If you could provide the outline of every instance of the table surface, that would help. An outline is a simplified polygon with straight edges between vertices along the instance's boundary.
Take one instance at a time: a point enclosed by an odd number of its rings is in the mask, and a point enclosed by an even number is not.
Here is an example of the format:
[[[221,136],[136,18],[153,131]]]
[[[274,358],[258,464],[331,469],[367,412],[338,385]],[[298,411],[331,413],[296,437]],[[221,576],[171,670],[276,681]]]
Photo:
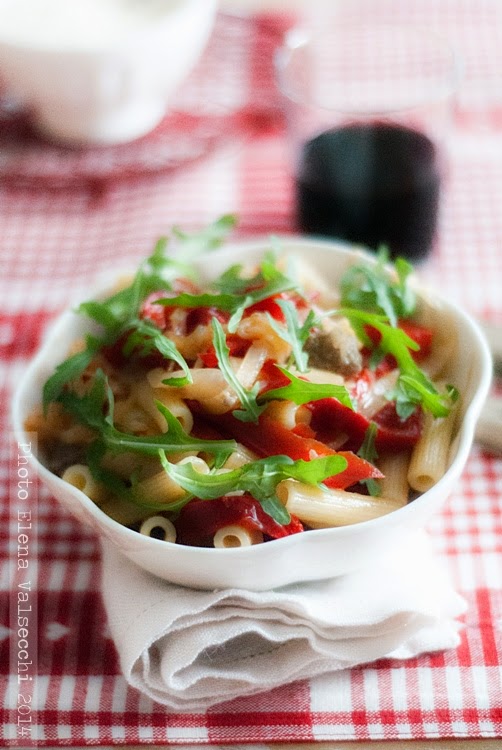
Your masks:
[[[97,538],[73,519],[36,483],[30,489],[38,548],[38,576],[33,598],[37,605],[37,710],[35,734],[39,745],[51,747],[103,746],[263,744],[324,742],[327,747],[388,748],[499,748],[502,736],[502,460],[474,446],[462,478],[444,510],[427,526],[437,552],[445,559],[456,587],[468,601],[461,644],[455,652],[422,656],[409,662],[380,662],[306,683],[296,683],[268,694],[219,706],[205,714],[173,715],[127,686],[120,673],[114,647],[107,630],[99,592],[100,559]],[[176,169],[166,169],[161,132],[121,153],[102,152],[99,175],[93,180],[97,154],[50,152],[41,169],[40,153],[28,142],[17,163],[0,150],[0,294],[0,371],[2,434],[2,524],[0,528],[0,702],[5,711],[3,744],[14,743],[17,733],[8,667],[13,653],[9,617],[13,604],[12,579],[9,572],[16,541],[15,461],[17,448],[8,430],[8,412],[12,389],[40,342],[45,327],[63,306],[82,294],[100,270],[139,259],[149,251],[157,237],[176,225],[195,230],[228,211],[240,216],[235,238],[294,233],[292,194],[282,116],[272,80],[272,53],[293,15],[244,13],[233,19],[221,16],[220,31],[225,41],[216,70],[227,72],[216,84],[225,87],[233,105],[217,139],[212,120],[208,139],[199,128],[200,156]],[[450,147],[450,173],[443,197],[438,242],[431,257],[417,270],[421,278],[476,316],[502,325],[502,4],[495,0],[425,0],[403,4],[396,0],[378,3],[380,20],[424,21],[445,34],[464,56],[465,76],[459,96]],[[349,5],[309,3],[310,21],[327,23],[330,13],[374,14],[375,3],[357,0]]]

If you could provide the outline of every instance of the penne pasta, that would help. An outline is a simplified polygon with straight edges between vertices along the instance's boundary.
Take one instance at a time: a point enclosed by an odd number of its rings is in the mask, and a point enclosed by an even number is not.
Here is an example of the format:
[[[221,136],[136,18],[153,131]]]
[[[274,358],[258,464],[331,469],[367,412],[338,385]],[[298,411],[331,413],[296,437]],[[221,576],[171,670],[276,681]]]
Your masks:
[[[254,341],[249,348],[242,360],[236,372],[237,378],[244,388],[249,389],[253,386],[256,381],[265,361],[269,358],[269,348],[262,343]]]
[[[408,472],[408,481],[412,489],[422,493],[431,488],[444,474],[447,468],[448,459],[457,410],[453,408],[448,416],[444,418],[433,419],[430,414],[426,415],[421,436],[413,450]]]
[[[185,334],[181,333],[172,335],[172,339],[181,354],[187,359],[194,359],[211,344],[211,329],[207,326],[198,326],[194,331],[189,334]]]
[[[134,486],[134,495],[142,502],[150,506],[155,505],[167,505],[176,502],[188,494],[177,484],[162,470],[148,478],[137,482]]]
[[[419,319],[422,324],[435,329],[430,355],[423,363],[423,369],[433,381],[434,380],[449,378],[452,366],[456,359],[459,345],[456,327],[454,321],[451,317],[451,313],[447,312],[442,305],[434,304],[427,308],[427,312],[423,311]],[[441,318],[441,326],[436,329],[434,321]]]
[[[312,528],[325,528],[348,525],[370,520],[391,512],[401,507],[402,503],[393,499],[381,497],[373,497],[343,490],[332,490],[326,491],[292,480],[284,480],[277,488],[277,495],[290,513]]]
[[[42,408],[38,407],[29,415],[25,423],[26,430],[29,432],[36,432],[41,443],[58,439],[59,435],[66,430],[70,429],[74,424],[70,416],[64,412],[61,404],[52,402],[44,415]]]
[[[292,402],[288,401],[271,401],[266,408],[266,416],[281,424],[288,429],[293,430],[297,423],[296,414],[297,416],[298,406]]]
[[[135,384],[134,393],[134,399],[144,410],[156,424],[161,431],[165,432],[167,428],[167,424],[165,418],[155,404],[156,399],[160,400],[160,394],[156,393],[147,380],[143,380],[145,381]]]
[[[294,430],[300,424],[308,425],[312,417],[312,413],[302,405],[298,405],[292,402],[283,400],[276,400],[269,403],[266,408],[266,416],[281,424],[287,429]]]
[[[241,467],[245,464],[255,460],[257,458],[256,454],[241,445],[238,445],[236,450],[232,452],[224,464],[224,469],[230,470]]]
[[[140,506],[121,497],[109,496],[101,503],[100,508],[104,513],[115,521],[125,526],[133,526],[142,521],[152,514],[152,509]]]
[[[146,505],[168,505],[176,502],[187,495],[186,491],[181,488],[176,482],[172,480],[164,470],[160,470],[147,478],[136,482],[134,486],[134,494],[140,501]],[[202,458],[189,456],[184,458],[178,462],[181,465],[189,463],[199,474],[208,474],[210,470],[207,464]]]
[[[343,376],[338,373],[332,371],[320,369],[320,368],[309,366],[308,375],[308,379],[310,382],[322,384],[343,385],[345,384],[345,380]],[[292,367],[291,371],[298,376],[298,371]]]
[[[404,505],[408,502],[409,491],[408,473],[410,461],[410,455],[409,451],[402,451],[398,453],[388,453],[378,458],[378,467],[385,477],[379,480],[379,484],[382,496],[388,498],[399,501]]]
[[[145,460],[145,458],[131,451],[125,451],[123,452],[108,452],[103,456],[102,465],[105,469],[111,471],[116,474],[121,478],[128,479],[131,475],[136,474],[141,471],[141,475],[152,473],[153,466],[157,467],[158,463],[156,459]]]

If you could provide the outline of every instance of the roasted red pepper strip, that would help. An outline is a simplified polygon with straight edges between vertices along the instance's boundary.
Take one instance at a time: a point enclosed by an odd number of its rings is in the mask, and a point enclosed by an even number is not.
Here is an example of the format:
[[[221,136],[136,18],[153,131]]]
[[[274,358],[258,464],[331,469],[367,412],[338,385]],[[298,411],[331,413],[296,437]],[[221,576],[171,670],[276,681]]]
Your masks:
[[[411,322],[408,320],[399,320],[398,325],[410,338],[418,344],[420,348],[418,351],[412,352],[412,356],[418,361],[421,361],[425,359],[430,355],[434,334],[430,328]]]
[[[305,300],[297,294],[291,291],[287,291],[270,296],[251,305],[244,311],[244,318],[255,312],[267,312],[276,320],[280,322],[285,322],[284,314],[277,300],[288,300],[293,302],[298,309],[306,309],[307,306]]]
[[[347,460],[347,468],[336,475],[325,480],[324,484],[332,488],[345,489],[365,479],[382,477],[381,472],[371,464],[350,451],[335,451],[316,439],[302,437],[295,434],[278,422],[264,415],[260,417],[258,423],[244,423],[234,417],[231,412],[217,417],[218,425],[225,434],[233,437],[261,457],[280,455],[286,455],[295,460],[301,459],[307,461],[313,458],[332,455],[341,455]]]
[[[375,442],[376,451],[397,451],[413,447],[419,439],[422,430],[423,416],[423,412],[419,407],[405,420],[401,420],[397,414],[395,402],[389,402],[373,416],[373,420],[377,425],[378,429]]]
[[[187,335],[194,331],[199,326],[210,326],[212,318],[217,318],[220,323],[227,323],[229,319],[229,314],[225,311],[218,310],[216,307],[199,307],[195,308],[187,308],[186,329],[186,333]]]
[[[283,537],[304,531],[303,526],[297,518],[292,516],[289,524],[285,525],[279,524],[264,511],[259,502],[247,494],[242,495],[226,496],[212,500],[192,500],[184,506],[175,522],[178,543],[195,546],[213,546],[213,539],[216,532],[227,525],[238,525],[249,531],[257,530],[274,539]]]
[[[160,330],[165,330],[168,324],[169,318],[174,309],[158,302],[160,299],[164,299],[175,296],[184,292],[195,294],[199,293],[199,288],[189,279],[180,278],[174,281],[171,289],[167,290],[160,290],[150,293],[142,303],[139,313],[139,318],[149,320],[155,324]]]
[[[347,438],[343,445],[344,450],[359,451],[370,423],[365,416],[352,410],[333,398],[328,398],[306,404],[313,414],[310,425],[314,432],[317,439],[327,443],[336,441],[341,435],[346,434]],[[395,402],[389,402],[371,418],[378,428],[375,441],[376,451],[402,450],[413,446],[420,436],[422,427],[422,412],[418,407],[413,414],[405,420],[401,420],[397,414]]]
[[[243,338],[236,334],[232,334],[226,333],[226,343],[229,349],[230,356],[241,357],[245,355],[251,344],[251,341]],[[199,354],[199,356],[205,366],[213,368],[218,366],[218,361],[215,349],[213,345],[210,345],[207,350]]]
[[[329,397],[308,403],[304,405],[311,411],[312,415],[310,426],[313,430],[317,439],[327,444],[340,440],[341,436],[346,435],[346,440],[342,443],[345,449],[357,452],[362,445],[369,422],[363,415],[346,406],[335,398]]]
[[[270,390],[287,386],[290,382],[290,380],[279,368],[274,359],[267,359],[264,363],[259,373],[258,380],[262,385],[259,393],[261,395]]]
[[[285,297],[281,294],[274,297],[269,297],[251,305],[244,311],[244,318],[256,312],[267,312],[276,320],[280,322],[284,322],[284,314],[276,300]]]
[[[157,291],[152,293],[145,299],[140,308],[139,317],[150,321],[156,325],[160,330],[164,330],[167,326],[166,309],[164,305],[158,303],[158,300],[166,298],[170,293],[172,296],[173,292],[163,291]]]

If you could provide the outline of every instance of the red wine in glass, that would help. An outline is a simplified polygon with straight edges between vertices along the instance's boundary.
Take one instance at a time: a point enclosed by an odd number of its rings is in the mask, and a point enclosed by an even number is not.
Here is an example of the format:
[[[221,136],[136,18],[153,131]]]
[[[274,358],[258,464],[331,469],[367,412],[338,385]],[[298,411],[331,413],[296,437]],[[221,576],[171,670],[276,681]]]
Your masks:
[[[401,256],[413,261],[423,260],[430,252],[435,234],[440,192],[440,174],[436,147],[427,136],[411,128],[382,122],[356,123],[323,132],[304,144],[296,183],[297,218],[300,231],[309,234],[343,239],[375,249],[386,244],[391,257]]]

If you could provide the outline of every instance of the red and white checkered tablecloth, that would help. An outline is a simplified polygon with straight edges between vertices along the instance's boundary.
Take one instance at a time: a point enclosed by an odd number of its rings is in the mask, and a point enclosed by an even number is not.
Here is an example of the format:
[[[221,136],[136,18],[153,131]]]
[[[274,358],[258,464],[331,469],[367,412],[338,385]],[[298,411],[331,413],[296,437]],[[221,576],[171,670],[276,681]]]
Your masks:
[[[165,172],[162,168],[100,180],[99,189],[88,178],[58,186],[44,177],[16,185],[15,168],[5,166],[0,191],[0,371],[2,439],[1,448],[0,599],[0,705],[3,711],[3,744],[29,745],[28,732],[21,738],[20,727],[32,727],[31,736],[40,746],[251,743],[365,739],[502,738],[502,460],[474,447],[463,475],[445,509],[428,525],[435,547],[446,560],[456,586],[469,603],[459,649],[402,662],[384,661],[217,706],[206,713],[176,715],[125,685],[107,629],[100,596],[100,558],[97,538],[74,520],[35,481],[29,488],[33,525],[27,534],[30,555],[38,557],[38,576],[15,580],[31,584],[23,607],[34,606],[28,635],[12,631],[19,601],[9,574],[18,559],[19,449],[8,430],[10,394],[50,319],[91,283],[96,272],[144,256],[158,236],[176,224],[188,229],[199,227],[228,211],[241,217],[237,236],[293,233],[291,190],[282,125],[272,84],[271,53],[288,20],[270,15],[233,19],[239,43],[227,41],[233,74],[224,84],[237,92],[223,138],[208,147],[204,157]],[[384,0],[379,5],[381,18],[426,22],[448,34],[464,56],[466,71],[451,148],[451,174],[444,197],[438,244],[431,258],[418,270],[422,277],[474,314],[502,324],[502,4],[497,0],[428,0],[406,3]],[[16,665],[19,650],[27,645],[36,677],[35,706],[20,710],[17,694],[31,695],[27,681],[19,687]],[[355,0],[346,12],[372,12],[372,2]],[[30,559],[31,571],[35,572],[36,559]]]

